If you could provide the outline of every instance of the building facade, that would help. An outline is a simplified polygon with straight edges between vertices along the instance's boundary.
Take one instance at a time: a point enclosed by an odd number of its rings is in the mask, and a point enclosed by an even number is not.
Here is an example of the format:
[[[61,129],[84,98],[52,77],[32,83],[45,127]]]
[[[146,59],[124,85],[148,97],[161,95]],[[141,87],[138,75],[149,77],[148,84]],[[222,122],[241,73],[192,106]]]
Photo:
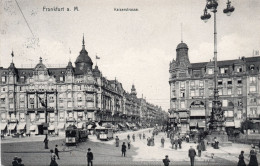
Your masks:
[[[49,125],[48,130],[55,133],[63,132],[67,125],[73,124],[80,128],[85,127],[89,124],[97,123],[102,125],[102,123],[111,123],[125,127],[127,122],[132,127],[136,125],[141,126],[145,126],[147,122],[146,111],[146,105],[150,104],[143,99],[136,98],[136,92],[134,84],[130,94],[125,91],[121,83],[116,80],[109,80],[102,76],[102,74],[97,65],[93,68],[93,63],[87,52],[83,37],[82,48],[75,62],[75,68],[70,61],[65,68],[47,68],[40,57],[39,63],[33,68],[16,68],[13,61],[8,68],[0,67],[0,90],[1,134],[10,134],[23,132],[33,134],[38,134],[41,129],[46,117]],[[162,110],[156,109],[155,111],[163,112]],[[48,106],[42,105],[42,103]]]
[[[173,125],[178,127],[183,133],[198,128],[204,129],[208,128],[212,107],[214,84],[214,62],[190,63],[188,53],[188,46],[182,42],[176,47],[176,60],[173,59],[170,63],[169,73],[170,73],[169,83],[170,87],[170,120]],[[260,59],[259,55],[254,57],[243,57],[238,59],[222,61],[217,61],[218,71],[218,78],[217,83],[219,94],[219,98],[222,104],[222,109],[224,110],[225,122],[226,128],[240,128],[243,121],[250,120],[259,125],[260,115]]]

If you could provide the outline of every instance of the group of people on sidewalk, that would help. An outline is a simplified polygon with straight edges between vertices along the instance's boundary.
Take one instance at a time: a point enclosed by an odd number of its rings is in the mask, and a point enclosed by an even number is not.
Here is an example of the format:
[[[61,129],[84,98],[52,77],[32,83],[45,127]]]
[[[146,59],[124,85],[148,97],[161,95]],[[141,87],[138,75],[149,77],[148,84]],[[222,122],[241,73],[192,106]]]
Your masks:
[[[258,166],[257,156],[257,152],[254,145],[251,145],[251,148],[249,156],[250,158],[248,166]],[[238,165],[236,166],[246,166],[244,159],[244,151],[241,151],[241,152],[238,158],[239,158]]]

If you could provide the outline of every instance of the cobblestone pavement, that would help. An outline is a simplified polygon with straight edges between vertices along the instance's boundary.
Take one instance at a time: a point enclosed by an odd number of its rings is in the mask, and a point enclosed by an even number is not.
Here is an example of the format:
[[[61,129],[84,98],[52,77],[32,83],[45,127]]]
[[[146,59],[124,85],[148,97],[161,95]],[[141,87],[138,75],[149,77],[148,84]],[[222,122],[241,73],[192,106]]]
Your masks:
[[[103,142],[96,140],[94,136],[90,136],[90,139],[86,142],[81,143],[76,147],[71,145],[68,149],[64,144],[64,139],[54,139],[49,142],[49,148],[53,148],[57,143],[60,151],[60,156],[61,160],[57,160],[58,166],[70,166],[87,165],[86,154],[88,148],[91,148],[94,155],[94,165],[107,166],[127,165],[132,166],[158,166],[163,165],[162,160],[167,153],[171,161],[170,165],[179,166],[177,165],[183,166],[190,165],[187,155],[187,148],[192,144],[183,143],[183,149],[173,150],[168,146],[169,140],[166,138],[166,145],[163,149],[159,147],[160,143],[160,139],[163,133],[161,133],[155,137],[156,142],[156,146],[152,147],[146,147],[146,140],[140,140],[138,136],[138,131],[136,132],[136,141],[132,143],[132,148],[126,152],[127,156],[122,158],[121,153],[121,148],[114,145],[114,140],[106,141]],[[32,166],[37,165],[42,166],[46,166],[50,164],[50,155],[49,150],[45,150],[43,142],[40,136],[37,142],[37,138],[33,138],[33,141],[27,142],[13,142],[1,144],[1,161],[4,166],[10,165],[14,156],[22,156],[23,162],[26,166],[30,165]],[[233,166],[237,165],[237,155],[244,146],[240,145],[242,147],[236,148],[237,145],[227,149],[223,148],[218,151],[208,148],[201,158],[196,157],[195,162],[195,166],[221,166],[219,165]],[[120,144],[127,139],[125,139],[128,133],[132,134],[133,132],[117,134],[121,140]],[[206,155],[212,153],[212,152],[216,153],[214,159],[212,159]],[[235,152],[231,154],[227,150],[230,149]],[[150,136],[147,130],[145,131],[147,136]]]

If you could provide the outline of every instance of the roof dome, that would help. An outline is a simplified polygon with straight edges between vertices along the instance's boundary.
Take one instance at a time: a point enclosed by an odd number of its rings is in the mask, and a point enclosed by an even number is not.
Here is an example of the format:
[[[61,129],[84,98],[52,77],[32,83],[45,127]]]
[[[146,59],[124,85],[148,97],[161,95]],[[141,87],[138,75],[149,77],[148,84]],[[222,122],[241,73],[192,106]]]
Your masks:
[[[83,41],[82,44],[83,42],[82,49],[80,52],[80,54],[77,58],[75,62],[76,63],[83,63],[81,62],[91,64],[92,67],[93,63],[91,59],[88,55],[88,53],[85,48],[84,35],[83,37]]]
[[[182,43],[179,43],[176,49],[180,49],[184,48],[188,49],[188,47],[186,43],[180,42]]]

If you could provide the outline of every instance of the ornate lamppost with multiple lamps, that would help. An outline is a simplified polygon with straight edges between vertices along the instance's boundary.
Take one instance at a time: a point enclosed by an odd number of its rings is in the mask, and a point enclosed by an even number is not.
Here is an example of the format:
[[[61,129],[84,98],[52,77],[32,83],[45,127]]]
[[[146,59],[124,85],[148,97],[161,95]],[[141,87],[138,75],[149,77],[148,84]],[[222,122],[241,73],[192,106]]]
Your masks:
[[[210,119],[209,131],[212,136],[220,136],[222,141],[227,142],[227,136],[222,136],[227,134],[225,134],[225,130],[224,121],[225,121],[221,103],[219,99],[218,89],[217,82],[218,71],[217,66],[217,35],[216,16],[218,4],[217,0],[207,0],[203,15],[202,14],[201,19],[205,22],[207,22],[211,17],[210,13],[207,11],[209,10],[214,13],[214,98],[212,106],[212,110],[211,114]],[[227,7],[222,11],[228,16],[232,15],[231,14],[235,9],[231,4],[230,0],[227,0]]]

